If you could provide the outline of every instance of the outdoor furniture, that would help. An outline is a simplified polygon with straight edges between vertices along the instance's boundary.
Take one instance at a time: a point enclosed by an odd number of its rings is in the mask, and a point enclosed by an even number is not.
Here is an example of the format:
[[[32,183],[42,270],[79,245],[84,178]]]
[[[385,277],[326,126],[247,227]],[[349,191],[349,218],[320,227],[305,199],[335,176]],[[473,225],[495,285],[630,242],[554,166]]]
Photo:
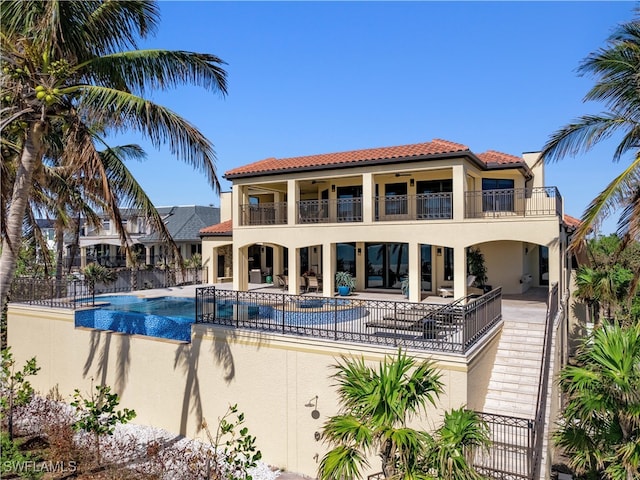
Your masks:
[[[307,288],[307,277],[305,276],[300,276],[300,292],[301,294],[305,292]]]
[[[381,320],[373,320],[369,321],[365,324],[367,328],[373,328],[383,330],[401,331],[405,332],[414,333],[416,337],[420,337],[424,339],[433,339],[437,337],[438,330],[436,321],[423,311],[406,311],[396,313],[394,317],[385,317]]]
[[[438,289],[440,296],[444,298],[449,297],[453,297],[454,295],[454,290],[452,286],[443,286]]]
[[[278,284],[282,289],[284,292],[288,287],[288,276],[280,274],[279,273],[276,277]]]
[[[307,280],[307,284],[306,291],[309,292],[313,290],[314,290],[319,293],[319,285],[318,278],[315,276],[307,276],[306,279]]]

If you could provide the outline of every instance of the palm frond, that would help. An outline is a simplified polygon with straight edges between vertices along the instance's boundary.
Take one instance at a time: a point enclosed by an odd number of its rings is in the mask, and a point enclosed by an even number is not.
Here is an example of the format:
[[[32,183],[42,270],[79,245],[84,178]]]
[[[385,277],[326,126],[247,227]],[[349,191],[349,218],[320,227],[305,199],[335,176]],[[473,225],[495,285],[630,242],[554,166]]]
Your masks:
[[[122,52],[96,57],[85,63],[78,66],[78,70],[89,83],[109,86],[114,84],[114,76],[125,81],[130,90],[140,95],[144,95],[146,91],[171,88],[187,83],[203,87],[208,90],[218,91],[226,96],[227,90],[226,71],[220,66],[226,63],[215,55],[181,51],[159,50],[138,50],[134,51]]]
[[[574,156],[588,151],[597,143],[609,137],[620,130],[633,128],[637,126],[631,119],[621,118],[612,112],[604,112],[599,115],[586,115],[579,117],[571,123],[556,131],[542,148],[539,161],[556,161],[566,156]],[[613,158],[616,162],[627,150],[626,148],[616,153]],[[636,144],[640,141],[636,138]]]
[[[168,109],[130,93],[110,88],[88,85],[77,86],[80,93],[80,108],[95,117],[98,124],[113,125],[115,130],[123,131],[127,129],[133,129],[145,135],[157,149],[168,143],[170,150],[178,159],[187,163],[203,173],[215,191],[219,191],[220,186],[216,175],[215,164],[215,155],[211,142],[196,128],[180,116]]]
[[[603,220],[619,207],[625,206],[637,185],[638,172],[640,171],[640,155],[635,160],[607,185],[603,191],[590,203],[582,217],[581,224],[576,231],[572,239],[572,245],[578,245],[583,242],[595,223]]]
[[[355,448],[342,445],[331,450],[325,454],[320,463],[318,471],[318,480],[354,480],[362,478],[361,470],[369,466],[368,462],[364,456]]]

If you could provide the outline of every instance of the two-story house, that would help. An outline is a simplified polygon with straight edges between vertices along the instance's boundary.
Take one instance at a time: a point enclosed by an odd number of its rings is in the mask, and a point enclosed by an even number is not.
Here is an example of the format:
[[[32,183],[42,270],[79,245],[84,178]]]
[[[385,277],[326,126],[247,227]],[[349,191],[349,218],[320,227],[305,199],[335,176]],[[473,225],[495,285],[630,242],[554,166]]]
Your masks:
[[[171,207],[158,207],[157,209],[174,241],[180,249],[183,259],[188,259],[195,254],[201,254],[201,244],[199,232],[202,228],[213,223],[219,222],[220,217],[219,208],[210,206],[173,206]],[[126,258],[122,249],[121,240],[111,219],[107,216],[103,216],[100,228],[91,228],[86,225],[82,228],[79,240],[81,267],[91,262],[97,262],[108,267],[120,267],[126,265]],[[122,209],[121,213],[129,244],[137,254],[139,262],[151,265],[170,259],[170,249],[152,229],[146,217],[138,209]]]
[[[288,275],[288,289],[292,294],[301,292],[302,273],[312,271],[323,279],[321,290],[326,297],[335,293],[335,273],[342,270],[349,271],[356,277],[356,291],[400,291],[402,278],[408,278],[410,300],[419,300],[425,296],[448,293],[460,298],[468,291],[467,253],[470,247],[479,250],[485,259],[488,286],[501,286],[505,294],[521,293],[532,287],[564,282],[562,271],[568,264],[566,250],[568,234],[576,225],[564,217],[562,199],[556,187],[544,185],[544,166],[536,153],[526,153],[519,157],[494,151],[474,153],[467,146],[443,140],[424,143],[286,158],[270,158],[229,170],[224,177],[233,183],[231,195],[223,203],[222,223],[202,229],[203,257],[210,260],[210,279],[228,276],[231,263],[234,289],[247,289],[251,270]]]

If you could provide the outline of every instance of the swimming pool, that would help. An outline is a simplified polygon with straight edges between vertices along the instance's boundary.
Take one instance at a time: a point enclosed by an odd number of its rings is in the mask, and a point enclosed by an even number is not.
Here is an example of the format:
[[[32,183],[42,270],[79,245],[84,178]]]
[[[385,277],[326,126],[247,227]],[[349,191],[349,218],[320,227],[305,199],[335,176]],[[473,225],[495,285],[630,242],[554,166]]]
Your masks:
[[[158,337],[190,342],[191,332],[191,325],[195,319],[195,300],[191,298],[173,297],[163,297],[147,298],[128,295],[115,295],[111,296],[96,297],[96,306],[99,308],[77,311],[75,321],[76,326]]]
[[[195,321],[196,302],[194,298],[173,297],[169,296],[148,298],[131,295],[110,295],[95,298],[96,308],[76,311],[75,323],[77,327],[82,327],[158,337],[189,342],[191,338],[191,326]],[[362,307],[350,307],[347,301],[321,298],[310,298],[288,302],[284,309],[279,306],[264,304],[258,304],[222,298],[215,301],[215,317],[219,324],[234,325],[237,320],[256,322],[262,324],[278,322],[291,326],[317,326],[356,319],[367,313]],[[337,308],[326,309],[327,304]]]

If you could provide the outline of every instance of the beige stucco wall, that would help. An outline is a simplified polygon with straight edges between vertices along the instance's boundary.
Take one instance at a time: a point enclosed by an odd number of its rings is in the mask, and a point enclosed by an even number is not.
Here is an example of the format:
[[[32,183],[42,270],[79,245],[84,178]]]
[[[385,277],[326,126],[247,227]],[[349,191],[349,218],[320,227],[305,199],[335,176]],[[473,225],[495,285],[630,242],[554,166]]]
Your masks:
[[[196,438],[204,438],[199,426],[204,418],[213,425],[230,404],[236,404],[246,415],[246,424],[257,440],[266,462],[278,467],[311,475],[315,474],[318,460],[325,452],[325,446],[314,438],[327,417],[337,412],[336,394],[330,378],[331,367],[341,355],[363,355],[372,365],[382,360],[386,354],[394,354],[394,349],[223,329],[200,325],[193,326],[191,344],[156,339],[148,337],[74,328],[74,311],[30,307],[11,304],[8,311],[9,343],[19,364],[35,355],[41,370],[31,383],[43,394],[55,388],[67,399],[76,387],[87,392],[92,380],[110,385],[121,395],[121,407],[134,408],[137,413],[136,423],[151,425]],[[433,359],[441,371],[446,393],[441,396],[437,409],[431,409],[426,417],[415,422],[427,430],[434,426],[443,410],[466,405],[475,409],[486,392],[500,328],[496,326],[485,349],[479,348],[467,357],[456,355],[433,355],[412,351],[416,357]],[[317,398],[318,419],[312,417]],[[372,458],[374,470],[379,466],[378,459]]]

